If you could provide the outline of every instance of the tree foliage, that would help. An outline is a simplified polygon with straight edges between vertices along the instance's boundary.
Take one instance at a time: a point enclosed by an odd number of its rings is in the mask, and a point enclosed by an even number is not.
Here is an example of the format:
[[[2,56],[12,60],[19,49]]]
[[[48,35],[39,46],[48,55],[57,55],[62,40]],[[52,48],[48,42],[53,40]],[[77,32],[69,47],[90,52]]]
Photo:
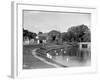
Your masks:
[[[36,39],[37,34],[33,32],[31,32],[27,30],[23,29],[23,36],[24,38],[28,38],[29,40],[32,39]]]
[[[63,41],[74,42],[90,42],[91,41],[91,37],[89,36],[91,36],[90,29],[85,25],[80,25],[78,26],[74,26],[68,29],[68,31],[62,34],[62,37]]]
[[[43,34],[43,32],[39,32],[38,35]]]

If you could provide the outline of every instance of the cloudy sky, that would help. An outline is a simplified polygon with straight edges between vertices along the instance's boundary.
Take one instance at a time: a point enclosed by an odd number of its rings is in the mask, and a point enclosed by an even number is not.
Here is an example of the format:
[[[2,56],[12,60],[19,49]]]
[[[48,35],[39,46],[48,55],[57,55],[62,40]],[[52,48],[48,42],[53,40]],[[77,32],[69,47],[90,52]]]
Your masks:
[[[23,16],[23,25],[24,29],[28,29],[30,31],[38,33],[40,31],[44,32],[48,32],[52,30],[57,30],[62,32],[66,32],[69,27],[83,24],[90,26],[90,18],[91,18],[90,14],[75,13],[68,13],[56,12],[52,12],[38,11],[23,11],[24,15]]]

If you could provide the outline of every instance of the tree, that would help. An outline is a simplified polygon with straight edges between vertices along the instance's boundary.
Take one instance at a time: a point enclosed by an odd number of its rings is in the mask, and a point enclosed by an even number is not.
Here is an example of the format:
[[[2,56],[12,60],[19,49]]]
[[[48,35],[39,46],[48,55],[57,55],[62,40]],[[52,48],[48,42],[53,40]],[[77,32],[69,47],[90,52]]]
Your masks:
[[[27,39],[28,39],[28,30],[23,29],[23,41]]]
[[[90,31],[89,31],[85,33],[86,34],[82,36],[84,37],[82,37],[84,42],[91,42],[91,35]]]
[[[36,39],[37,34],[32,32],[28,32],[28,35],[29,39]]]
[[[62,32],[62,41],[65,42],[65,41],[69,42],[71,36],[70,35],[68,32],[64,32],[63,34]]]
[[[90,29],[85,25],[80,25],[78,26],[74,26],[68,29],[69,30],[65,33],[64,34],[62,38],[64,41],[73,42],[85,42],[90,41]]]
[[[43,32],[39,32],[38,35],[43,34]]]
[[[28,30],[23,29],[23,36],[28,36],[27,33],[28,35]]]
[[[30,39],[28,40],[32,39],[36,39],[37,34],[33,32],[28,31],[28,30],[23,29],[23,39]]]

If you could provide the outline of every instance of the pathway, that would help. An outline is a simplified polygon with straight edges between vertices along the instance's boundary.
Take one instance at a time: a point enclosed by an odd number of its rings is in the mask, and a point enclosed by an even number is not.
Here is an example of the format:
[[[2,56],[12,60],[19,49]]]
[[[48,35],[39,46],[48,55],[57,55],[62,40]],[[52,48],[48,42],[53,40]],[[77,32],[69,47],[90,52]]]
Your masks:
[[[32,51],[32,55],[34,55],[34,57],[39,59],[39,60],[43,61],[43,62],[56,67],[57,68],[64,66],[62,64],[62,66],[59,64],[50,62],[43,58],[36,55],[36,50],[38,49],[35,49]]]

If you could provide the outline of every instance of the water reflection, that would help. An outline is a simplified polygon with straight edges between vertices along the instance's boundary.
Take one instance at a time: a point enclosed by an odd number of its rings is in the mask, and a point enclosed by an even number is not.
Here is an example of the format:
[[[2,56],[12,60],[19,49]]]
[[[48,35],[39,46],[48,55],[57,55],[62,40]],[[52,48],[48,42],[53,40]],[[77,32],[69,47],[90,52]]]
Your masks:
[[[52,60],[53,60],[63,65],[72,67],[75,66],[89,66],[91,62],[91,54],[89,49],[84,49],[82,50],[78,53],[75,55],[70,55],[72,56],[68,55],[64,55],[64,56],[59,54],[62,52],[59,52],[59,53],[56,51],[55,50],[56,54],[54,55],[52,55]],[[60,50],[64,52],[62,53],[66,53],[67,52],[62,49]]]

